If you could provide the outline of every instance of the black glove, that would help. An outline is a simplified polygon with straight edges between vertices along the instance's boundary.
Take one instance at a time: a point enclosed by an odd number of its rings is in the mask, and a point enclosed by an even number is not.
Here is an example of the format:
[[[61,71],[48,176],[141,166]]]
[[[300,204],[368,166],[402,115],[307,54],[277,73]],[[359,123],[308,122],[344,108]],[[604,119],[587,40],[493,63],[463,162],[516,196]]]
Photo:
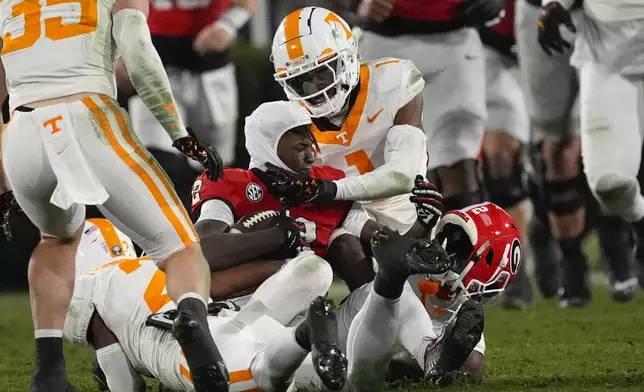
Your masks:
[[[422,226],[427,230],[432,230],[442,215],[443,211],[443,197],[434,184],[426,181],[423,176],[417,174],[415,181],[415,185],[411,193],[410,201],[415,205],[417,212],[417,219]]]
[[[468,26],[477,27],[490,26],[498,22],[503,16],[506,3],[506,0],[463,0],[459,5],[459,12],[462,18]]]
[[[7,238],[9,241],[11,238],[11,228],[9,222],[9,214],[12,209],[17,213],[21,213],[23,212],[16,201],[12,191],[8,191],[0,195],[0,238]]]
[[[190,127],[186,127],[189,135],[175,140],[172,145],[186,156],[201,163],[201,165],[205,168],[207,176],[210,180],[215,181],[223,177],[223,170],[224,166],[221,158],[215,148],[209,145],[203,146],[197,139],[193,131]]]
[[[265,173],[270,180],[270,188],[277,192],[277,196],[284,204],[289,205],[296,206],[309,203],[322,204],[332,201],[335,197],[337,189],[336,184],[332,181],[317,179],[306,178],[302,179],[287,171],[271,164],[267,164],[267,170]]]
[[[279,258],[291,258],[296,257],[300,250],[305,244],[301,233],[305,230],[304,225],[296,221],[290,217],[288,211],[284,210],[279,214],[277,227],[281,229],[284,235],[284,241],[282,247],[277,251],[276,255]]]
[[[562,38],[560,31],[560,25],[566,26],[569,31],[576,34],[576,29],[572,21],[570,13],[564,6],[557,2],[553,2],[542,8],[538,23],[538,41],[541,47],[547,55],[551,56],[553,50],[561,54],[567,49],[571,48],[571,44]]]

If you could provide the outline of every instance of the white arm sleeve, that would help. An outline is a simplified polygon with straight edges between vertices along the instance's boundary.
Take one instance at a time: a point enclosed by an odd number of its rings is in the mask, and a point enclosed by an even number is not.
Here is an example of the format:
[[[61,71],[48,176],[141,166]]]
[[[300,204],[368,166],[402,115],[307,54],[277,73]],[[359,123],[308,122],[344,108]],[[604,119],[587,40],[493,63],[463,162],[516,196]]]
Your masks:
[[[113,23],[112,34],[124,62],[133,85],[142,101],[169,135],[172,141],[188,135],[185,127],[179,115],[167,75],[164,69],[160,58],[152,43],[151,37],[145,15],[138,9],[125,8],[117,12],[113,17]]]
[[[337,188],[335,200],[355,200],[364,201],[390,197],[411,192],[416,175],[426,173],[426,138],[423,130],[411,125],[395,125],[388,131],[385,147],[385,164],[368,173],[358,176],[348,177],[335,181]]]
[[[100,349],[96,351],[98,362],[106,377],[108,386],[111,392],[138,392],[145,391],[146,385],[144,380],[132,366],[123,351],[119,343],[116,343]]]
[[[235,224],[234,215],[230,207],[226,203],[221,200],[216,199],[212,199],[206,201],[202,204],[200,214],[197,222],[205,220],[214,220],[223,222],[230,226]]]
[[[544,7],[549,4],[554,2],[558,2],[559,3],[567,9],[569,10],[573,5],[575,0],[542,0],[542,7]]]

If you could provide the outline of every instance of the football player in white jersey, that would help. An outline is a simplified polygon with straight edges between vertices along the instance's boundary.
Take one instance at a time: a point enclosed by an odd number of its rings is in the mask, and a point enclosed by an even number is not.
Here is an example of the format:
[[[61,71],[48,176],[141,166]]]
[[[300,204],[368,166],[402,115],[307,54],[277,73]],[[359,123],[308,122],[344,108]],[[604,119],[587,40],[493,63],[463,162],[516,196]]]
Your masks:
[[[581,144],[583,163],[589,185],[596,198],[609,213],[632,223],[637,235],[638,261],[642,263],[642,252],[644,241],[644,200],[637,177],[641,162],[642,144],[644,129],[644,83],[644,0],[585,0],[583,6],[583,15],[580,28],[575,40],[571,63],[579,71],[580,88]],[[542,0],[540,45],[547,51],[571,45],[563,39],[559,29],[562,24],[572,31],[576,31],[569,9],[573,4],[573,0]]]
[[[273,40],[271,57],[275,68],[275,79],[283,88],[288,98],[304,106],[313,118],[314,134],[320,148],[318,156],[323,164],[344,170],[348,177],[332,182],[311,180],[300,182],[305,201],[322,202],[329,199],[342,200],[358,200],[377,221],[405,233],[416,221],[414,206],[407,200],[417,174],[425,175],[427,167],[426,139],[422,129],[423,88],[425,84],[421,74],[410,61],[392,58],[385,58],[360,64],[357,44],[348,24],[335,13],[321,7],[306,7],[294,11],[281,22]]]
[[[177,113],[168,80],[151,41],[146,19],[149,5],[146,0],[90,0],[62,4],[56,1],[7,0],[0,5],[0,24],[2,28],[2,59],[12,115],[1,136],[3,165],[9,184],[20,207],[41,232],[42,240],[33,252],[28,271],[36,344],[36,365],[31,384],[31,391],[63,392],[68,386],[62,348],[62,328],[74,285],[74,258],[85,220],[85,205],[95,205],[167,271],[169,294],[178,304],[180,312],[175,329],[195,376],[197,390],[227,390],[227,373],[206,324],[209,275],[193,226],[167,177],[134,135],[127,114],[117,105],[114,66],[118,50],[126,65],[137,92],[171,137],[174,146],[190,157],[201,161],[214,178],[219,175],[220,161],[213,150],[205,149],[191,136]]]
[[[176,306],[167,295],[165,274],[157,268],[148,257],[130,258],[124,257],[113,258],[106,264],[76,277],[76,285],[65,323],[65,337],[73,343],[91,346],[96,349],[97,361],[101,371],[95,370],[107,388],[113,391],[136,392],[146,388],[142,375],[156,377],[167,389],[179,391],[194,391],[194,378],[181,348],[170,332],[176,313]],[[261,295],[251,299],[247,307],[238,312],[230,312],[215,306],[211,307],[217,316],[208,316],[209,331],[219,340],[223,356],[230,371],[230,390],[238,392],[257,389],[267,391],[284,390],[293,372],[311,351],[316,369],[325,386],[331,390],[340,390],[345,382],[347,361],[335,342],[336,322],[333,311],[322,297],[312,300],[306,320],[294,328],[286,328],[266,314]],[[313,298],[326,292],[331,283],[332,273],[328,264],[316,256],[308,254],[293,260],[291,264],[279,272],[291,281],[301,278],[310,283],[316,280],[321,283],[308,285],[307,292],[291,291],[294,296],[303,295]],[[77,271],[84,271],[97,264],[97,258],[91,244],[77,257]],[[283,306],[289,308],[288,300]]]

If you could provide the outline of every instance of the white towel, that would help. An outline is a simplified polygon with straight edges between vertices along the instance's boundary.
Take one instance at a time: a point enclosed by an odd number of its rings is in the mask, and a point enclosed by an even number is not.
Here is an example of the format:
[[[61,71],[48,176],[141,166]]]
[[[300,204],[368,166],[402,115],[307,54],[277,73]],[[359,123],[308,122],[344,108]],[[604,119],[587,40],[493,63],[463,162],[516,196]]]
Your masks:
[[[59,104],[36,109],[31,113],[33,118],[39,126],[39,133],[51,166],[58,182],[57,186],[52,195],[50,202],[60,208],[66,210],[74,203],[89,205],[101,205],[108,199],[109,195],[90,167],[82,151],[73,125],[72,116],[66,104]]]

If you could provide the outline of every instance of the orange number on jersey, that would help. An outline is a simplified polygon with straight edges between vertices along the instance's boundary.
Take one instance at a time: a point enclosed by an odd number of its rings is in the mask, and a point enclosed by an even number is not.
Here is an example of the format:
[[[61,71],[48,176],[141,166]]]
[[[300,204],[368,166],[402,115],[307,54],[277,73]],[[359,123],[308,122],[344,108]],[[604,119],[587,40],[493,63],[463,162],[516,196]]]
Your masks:
[[[2,55],[27,48],[31,46],[37,41],[41,34],[41,25],[40,21],[41,15],[41,7],[37,0],[26,0],[16,4],[12,8],[12,17],[17,19],[20,15],[24,15],[24,31],[23,35],[15,38],[8,33],[5,34],[3,38],[3,44]]]
[[[365,151],[361,149],[346,155],[345,158],[347,165],[351,166],[355,166],[361,175],[369,172],[374,170],[374,167],[369,157]]]
[[[164,272],[158,269],[152,277],[144,294],[144,299],[148,307],[152,313],[156,313],[164,306],[171,301],[170,297],[166,294],[162,294],[166,284],[166,276]],[[119,268],[127,274],[129,275],[141,267],[140,259],[132,259],[128,260],[125,260],[119,264]]]
[[[98,19],[98,11],[97,0],[48,0],[48,5],[54,5],[72,3],[79,3],[81,13],[79,22],[67,24],[63,24],[63,17],[54,17],[45,19],[45,36],[53,40],[60,40],[84,34],[90,33],[96,30]],[[37,0],[25,0],[16,4],[12,8],[12,17],[16,18],[23,14],[24,18],[24,32],[22,36],[18,37],[13,37],[8,33],[4,35],[2,54],[4,55],[27,48],[33,45],[42,36],[41,25],[41,6]]]

